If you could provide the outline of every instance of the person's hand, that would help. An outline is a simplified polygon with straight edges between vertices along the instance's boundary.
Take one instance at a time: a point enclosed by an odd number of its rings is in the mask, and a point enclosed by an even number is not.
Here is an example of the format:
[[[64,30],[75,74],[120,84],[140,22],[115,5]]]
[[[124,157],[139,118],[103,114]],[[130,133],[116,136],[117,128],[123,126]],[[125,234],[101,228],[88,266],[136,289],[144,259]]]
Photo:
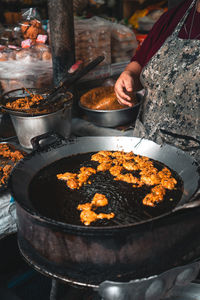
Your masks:
[[[131,107],[134,105],[131,101],[132,99],[131,94],[133,93],[134,89],[134,80],[131,72],[127,70],[128,71],[124,70],[126,71],[122,72],[120,76],[116,82],[114,87],[118,102],[121,104]]]

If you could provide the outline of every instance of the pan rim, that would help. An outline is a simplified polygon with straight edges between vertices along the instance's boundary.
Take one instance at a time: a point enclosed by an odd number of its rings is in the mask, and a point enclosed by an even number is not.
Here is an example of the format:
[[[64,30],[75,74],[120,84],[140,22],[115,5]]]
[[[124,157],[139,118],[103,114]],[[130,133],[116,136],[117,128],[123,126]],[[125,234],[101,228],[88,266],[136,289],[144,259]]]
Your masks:
[[[13,174],[24,168],[23,167],[24,163],[33,159],[37,159],[37,156],[41,155],[41,151],[36,150],[27,155],[24,159],[18,162],[13,169],[10,175],[9,182],[9,186],[11,193],[13,197],[19,205],[21,207],[32,216],[36,220],[40,221],[41,220],[46,224],[64,229],[68,231],[72,229],[87,232],[99,231],[105,231],[109,234],[110,231],[117,230],[120,228],[126,229],[136,227],[143,224],[150,224],[159,219],[163,219],[164,217],[172,214],[173,210],[152,218],[145,220],[124,225],[119,225],[96,227],[91,225],[89,226],[79,225],[75,225],[58,221],[42,215],[36,210],[23,202],[27,202],[27,196],[25,195],[23,200],[20,198],[16,199],[15,193],[13,189],[12,180],[17,175]],[[112,138],[107,136],[105,137],[81,137],[69,140],[65,143],[62,143],[59,147],[67,147],[68,145],[77,144],[77,140],[81,144],[84,140],[91,139],[98,139],[99,141],[106,138]],[[168,147],[172,148],[177,151],[183,154],[190,161],[191,165],[195,166],[197,175],[198,174],[197,170],[198,166],[194,159],[187,154],[181,150],[171,145],[165,144]],[[136,141],[141,142],[141,140],[149,142],[156,145],[160,147],[165,147],[159,145],[152,141],[145,139],[138,138],[134,137],[112,137],[117,140],[121,139],[125,140],[130,139],[136,139]],[[200,182],[200,175],[197,181],[198,181],[194,191],[190,196],[191,198],[195,195],[198,190]],[[183,196],[179,202],[175,207],[180,207]],[[60,159],[71,155],[66,156],[61,157],[57,158]],[[47,149],[44,149],[44,153],[46,152],[48,153]],[[56,148],[53,150],[60,149]],[[30,181],[33,179],[31,177]],[[41,167],[44,168],[45,166]],[[188,203],[188,201],[185,202]]]

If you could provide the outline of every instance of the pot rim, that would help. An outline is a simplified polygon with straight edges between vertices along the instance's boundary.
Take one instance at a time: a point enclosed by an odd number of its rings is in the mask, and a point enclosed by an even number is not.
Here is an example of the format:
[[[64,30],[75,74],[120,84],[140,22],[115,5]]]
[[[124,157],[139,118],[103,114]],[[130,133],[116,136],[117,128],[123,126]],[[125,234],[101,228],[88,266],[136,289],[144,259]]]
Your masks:
[[[64,107],[68,104],[72,105],[74,96],[71,92],[67,91],[62,91],[64,92],[59,93],[65,95],[65,94],[69,95],[69,99],[63,104],[62,108],[59,109],[55,111],[46,113],[34,113],[26,112],[26,110],[13,110],[8,108],[4,105],[0,104],[1,108],[11,115],[12,116],[23,117],[21,118],[27,117],[27,118],[31,117],[35,117],[44,116],[57,113],[57,112],[62,110],[66,108]],[[17,89],[11,90],[1,95],[0,99],[4,99],[5,96],[7,96],[12,93],[19,91],[25,91],[25,88],[21,88]],[[47,92],[51,89],[44,88],[42,89],[32,88],[27,88],[28,90],[32,91],[34,91],[32,90],[40,92],[39,91],[44,92],[41,94],[45,94],[44,90],[45,91]]]
[[[90,225],[91,226],[78,225],[74,225],[69,223],[65,223],[60,221],[57,221],[48,217],[46,217],[41,214],[35,209],[31,207],[27,203],[27,196],[25,195],[23,201],[20,196],[16,201],[18,205],[22,208],[38,221],[43,220],[44,224],[48,224],[67,230],[71,229],[77,231],[77,229],[82,232],[90,232],[99,231],[97,232],[106,231],[109,235],[113,230],[117,231],[119,228],[126,229],[130,229],[137,226],[145,224],[152,224],[156,220],[161,220],[165,217],[171,215],[176,212],[176,208],[179,207],[179,211],[181,211],[181,207],[184,203],[180,204],[181,199],[174,209],[155,217],[145,220],[124,225],[118,225],[97,227]],[[47,153],[50,151],[58,151],[63,147],[67,147],[71,144],[77,144],[77,142],[73,140],[68,140],[52,149],[51,148],[53,147],[49,146],[40,151],[36,150],[28,154],[23,160],[19,161],[13,169],[10,176],[9,181],[9,187],[12,195],[15,200],[15,194],[13,189],[12,180],[17,169],[21,172],[24,167],[24,163],[31,160],[41,156],[41,153]],[[198,169],[198,165],[195,160],[191,158],[191,157],[181,150],[173,146],[166,144],[166,147],[169,147],[175,150],[180,152],[178,155],[182,153],[187,156],[194,168],[195,165],[196,173]],[[128,139],[144,140],[152,143],[163,148],[165,146],[161,146],[150,140],[133,137],[123,137],[123,138]],[[190,200],[196,194],[199,188],[200,178],[198,178],[198,184],[192,194]],[[87,137],[80,137],[75,139],[80,142],[89,138]],[[95,137],[95,138],[102,139],[106,137]],[[71,156],[70,154],[64,157]],[[44,159],[43,154],[41,159]],[[94,137],[88,137],[93,139]],[[59,157],[61,160],[63,157]],[[122,138],[122,137],[117,137],[117,138]],[[188,203],[188,201],[185,202]]]
[[[141,105],[142,101],[138,103],[131,107],[128,107],[128,106],[124,108],[120,109],[110,110],[97,110],[88,108],[84,106],[80,103],[80,100],[79,102],[79,106],[84,110],[89,112],[100,113],[109,113],[113,114],[111,113],[122,112],[131,111],[135,109],[136,108]]]
[[[57,110],[53,112],[42,114],[38,114],[30,115],[32,114],[23,115],[15,114],[14,112],[9,113],[11,117],[12,119],[12,117],[17,118],[23,118],[21,119],[30,118],[41,118],[46,117],[50,115],[54,115],[66,109],[64,105],[62,108]],[[72,99],[68,100],[71,101],[72,101]],[[19,112],[18,110],[17,112]]]

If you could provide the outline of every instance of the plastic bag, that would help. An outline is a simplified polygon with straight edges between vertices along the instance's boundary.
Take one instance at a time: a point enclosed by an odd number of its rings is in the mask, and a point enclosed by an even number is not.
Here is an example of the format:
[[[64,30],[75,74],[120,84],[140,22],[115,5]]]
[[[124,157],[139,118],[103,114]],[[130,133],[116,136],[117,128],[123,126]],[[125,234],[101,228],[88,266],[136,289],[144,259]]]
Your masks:
[[[131,29],[124,25],[116,23],[114,23],[111,27],[111,55],[112,61],[113,63],[125,61],[129,61],[134,54],[138,46],[138,43],[136,37],[134,33]]]
[[[28,21],[36,19],[39,21],[41,21],[41,18],[39,14],[37,9],[35,8],[31,8],[23,10],[22,19]]]
[[[5,28],[1,31],[0,36],[0,44],[3,45],[8,46],[12,45],[17,46],[21,46],[21,42],[23,39],[20,32],[19,31],[15,26],[10,26],[9,28]]]
[[[0,198],[0,239],[9,234],[13,233],[17,231],[16,218],[15,220],[16,209],[14,204],[10,202],[11,196],[9,193],[6,192],[2,194]]]
[[[53,77],[52,64],[51,60],[39,60],[35,58],[33,61],[33,57],[27,49],[22,49],[24,58],[17,59],[13,61],[9,60],[0,62],[0,83],[2,92],[7,92],[16,89],[24,87],[29,88],[43,88],[41,87],[47,88],[51,87],[53,83]]]
[[[105,58],[101,65],[106,64],[111,64],[111,49],[110,28],[108,22],[102,18],[96,17],[88,19],[75,19],[75,25],[74,23],[75,31],[75,40],[76,60],[81,60],[85,63],[94,59],[100,55],[104,55]]]
[[[133,31],[133,30],[126,26],[121,24],[115,23],[112,25],[111,32],[111,37],[116,40],[121,42],[122,41],[136,41],[134,32]]]
[[[42,26],[38,12],[36,8],[31,8],[24,11],[22,15],[22,21],[17,25],[4,30],[1,36],[0,44],[3,44],[0,48],[0,77],[1,89],[5,92],[22,87],[33,88],[50,87],[52,84],[52,61],[51,50],[47,43],[47,35]]]
[[[42,25],[39,14],[35,8],[30,8],[22,14],[22,21],[20,24],[21,33],[22,33],[24,40],[31,40],[33,44],[34,43],[36,42],[38,35],[46,35],[46,33],[42,26]]]

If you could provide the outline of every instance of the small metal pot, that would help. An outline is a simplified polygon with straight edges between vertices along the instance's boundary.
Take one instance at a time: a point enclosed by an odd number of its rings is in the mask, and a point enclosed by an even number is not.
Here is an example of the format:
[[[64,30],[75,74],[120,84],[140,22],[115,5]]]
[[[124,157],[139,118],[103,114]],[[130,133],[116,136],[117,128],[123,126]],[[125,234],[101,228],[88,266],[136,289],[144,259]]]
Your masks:
[[[8,110],[10,116],[15,130],[20,144],[23,147],[27,149],[32,149],[31,139],[34,137],[45,133],[54,131],[55,132],[66,138],[70,136],[71,130],[71,119],[72,103],[73,95],[68,92],[66,93],[59,93],[58,96],[61,100],[62,104],[58,109],[54,111],[49,113],[33,115],[23,112],[11,110],[12,109]],[[22,89],[20,95],[20,90],[15,90],[6,94],[7,100],[8,100],[10,95],[10,99],[17,98],[21,98],[27,96]],[[42,91],[37,90],[35,92],[43,95]],[[32,91],[34,89],[29,89]]]
[[[138,99],[138,103],[132,107],[127,107],[122,109],[112,110],[100,110],[90,109],[84,106],[79,102],[79,106],[81,109],[84,115],[86,116],[87,120],[98,126],[114,128],[120,126],[128,124],[133,124],[136,120],[139,110],[142,99],[142,96],[138,95],[137,95]]]
[[[13,123],[19,142],[21,146],[28,149],[32,149],[31,139],[36,136],[40,135],[47,132],[54,131],[60,134],[64,137],[69,137],[71,130],[71,107],[65,107],[55,112],[44,115],[39,116],[25,117],[14,115],[11,114],[11,119]]]

